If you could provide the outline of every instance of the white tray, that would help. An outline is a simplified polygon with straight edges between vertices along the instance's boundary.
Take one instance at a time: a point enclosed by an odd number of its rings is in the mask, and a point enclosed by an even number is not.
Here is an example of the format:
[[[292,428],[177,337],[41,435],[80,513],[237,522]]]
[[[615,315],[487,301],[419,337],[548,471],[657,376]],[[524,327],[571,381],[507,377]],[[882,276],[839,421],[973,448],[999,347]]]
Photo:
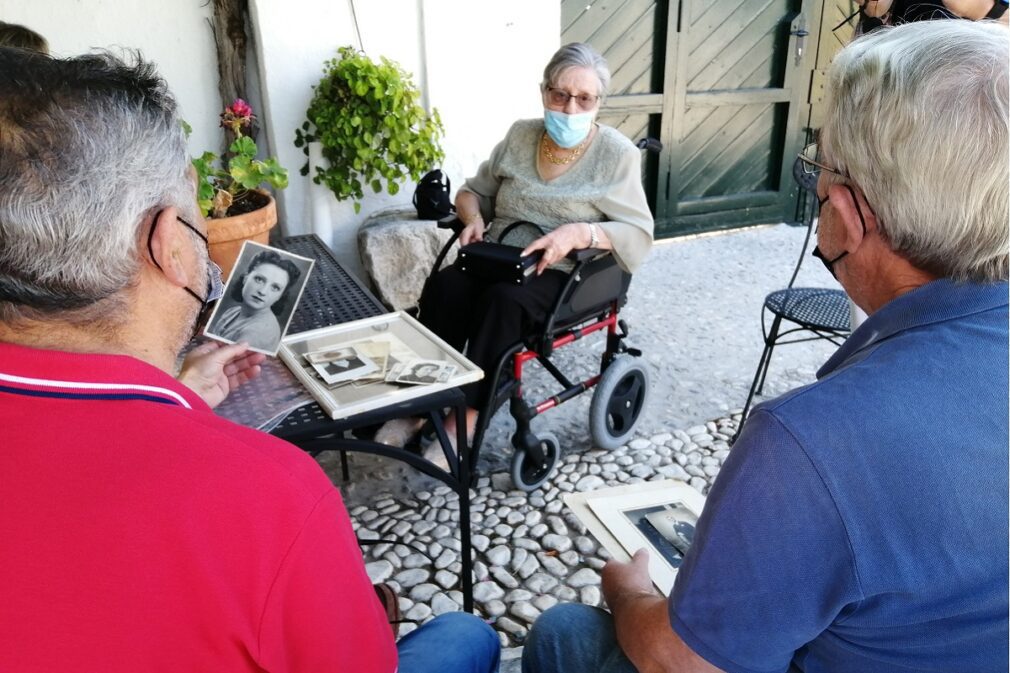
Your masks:
[[[483,371],[408,314],[401,311],[286,336],[282,341],[278,355],[333,420],[340,419],[477,381],[484,377]],[[406,347],[417,359],[442,360],[456,367],[456,371],[445,383],[405,386],[380,381],[360,386],[350,383],[331,389],[326,385],[304,357],[305,353],[329,349],[371,339],[387,339],[400,348]]]

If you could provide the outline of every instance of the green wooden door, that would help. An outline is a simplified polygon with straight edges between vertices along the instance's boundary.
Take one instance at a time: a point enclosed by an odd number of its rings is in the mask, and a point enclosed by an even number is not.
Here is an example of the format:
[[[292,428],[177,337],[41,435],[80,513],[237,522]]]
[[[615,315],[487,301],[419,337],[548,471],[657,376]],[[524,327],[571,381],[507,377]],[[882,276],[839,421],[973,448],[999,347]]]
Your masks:
[[[612,73],[610,93],[599,115],[601,121],[616,128],[634,141],[647,137],[662,139],[661,119],[663,108],[663,83],[667,5],[666,0],[561,0],[562,43],[585,42],[591,44],[606,57]],[[659,171],[662,157],[651,154],[645,156],[643,178],[650,204],[655,214]]]
[[[587,41],[606,56],[613,72],[612,94],[599,116],[634,139],[648,134],[661,139],[665,150],[647,164],[646,183],[655,211],[658,237],[792,219],[797,191],[791,176],[792,159],[802,146],[807,98],[813,61],[810,52],[815,40],[799,33],[813,30],[805,18],[813,8],[820,19],[820,0],[801,0],[600,0],[596,2],[562,0],[562,42]]]
[[[824,100],[827,70],[836,53],[853,39],[857,20],[855,13],[858,8],[854,0],[822,0],[820,14],[817,18],[817,36],[815,62],[813,66],[809,99],[810,107],[808,115],[807,126],[811,134],[823,124]]]

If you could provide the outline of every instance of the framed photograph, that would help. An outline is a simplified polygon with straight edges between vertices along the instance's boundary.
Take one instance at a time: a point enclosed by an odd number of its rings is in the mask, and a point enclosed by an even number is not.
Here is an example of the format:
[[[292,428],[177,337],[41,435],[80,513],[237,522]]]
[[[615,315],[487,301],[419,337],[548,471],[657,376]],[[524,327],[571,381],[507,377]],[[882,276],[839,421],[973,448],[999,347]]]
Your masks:
[[[694,538],[694,532],[705,501],[704,497],[688,484],[675,479],[602,489],[593,492],[567,494],[564,499],[566,504],[615,559],[626,561],[641,548],[649,549],[649,575],[657,588],[665,595],[670,595],[677,572]]]
[[[206,336],[228,343],[249,342],[251,350],[271,355],[276,355],[312,270],[314,260],[251,241],[245,241],[224,290],[224,294],[212,313],[204,332]]]
[[[401,311],[291,335],[283,339],[278,355],[329,416],[336,420],[476,381],[483,377],[482,370],[409,315]],[[319,363],[311,360],[328,360],[333,356],[348,356],[352,350],[359,360],[371,362],[374,368],[356,370],[354,377],[330,383],[326,378],[334,372],[320,372]]]

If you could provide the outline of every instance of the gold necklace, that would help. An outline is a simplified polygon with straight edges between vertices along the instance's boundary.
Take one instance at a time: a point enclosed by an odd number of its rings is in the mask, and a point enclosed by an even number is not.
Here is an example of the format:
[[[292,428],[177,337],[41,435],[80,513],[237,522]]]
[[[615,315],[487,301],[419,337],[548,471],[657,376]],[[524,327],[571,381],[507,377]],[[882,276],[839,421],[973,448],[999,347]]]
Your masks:
[[[566,157],[558,157],[553,154],[548,145],[546,131],[541,137],[541,147],[542,153],[551,164],[558,165],[566,165],[571,163],[581,155],[590,138],[591,134],[587,134],[586,138],[572,150],[572,154]]]

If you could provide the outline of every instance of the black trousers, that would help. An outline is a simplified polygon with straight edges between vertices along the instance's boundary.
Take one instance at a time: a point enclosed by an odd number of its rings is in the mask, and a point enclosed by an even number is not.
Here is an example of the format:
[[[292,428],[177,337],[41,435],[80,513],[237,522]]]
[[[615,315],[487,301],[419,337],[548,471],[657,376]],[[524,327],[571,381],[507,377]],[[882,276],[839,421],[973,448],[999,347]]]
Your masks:
[[[550,269],[521,286],[504,283],[486,283],[450,266],[441,270],[431,278],[419,302],[420,321],[457,350],[465,353],[469,359],[484,370],[486,376],[480,381],[464,387],[468,406],[478,409],[491,385],[490,380],[503,353],[524,336],[535,332],[542,324],[566,281],[568,273]]]

